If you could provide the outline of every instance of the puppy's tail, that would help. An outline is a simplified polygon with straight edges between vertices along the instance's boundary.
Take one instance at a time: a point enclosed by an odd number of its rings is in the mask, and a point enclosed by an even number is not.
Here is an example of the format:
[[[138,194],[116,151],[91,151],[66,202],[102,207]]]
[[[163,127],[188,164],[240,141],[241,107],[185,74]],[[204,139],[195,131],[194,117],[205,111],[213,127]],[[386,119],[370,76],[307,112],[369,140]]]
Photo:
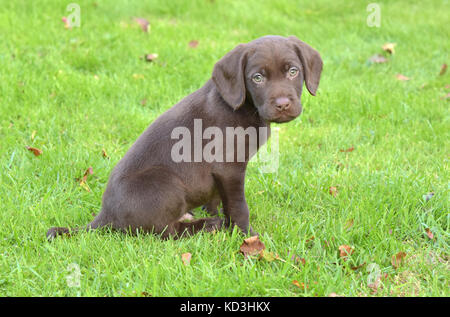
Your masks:
[[[46,236],[49,241],[53,240],[55,238],[60,235],[67,235],[69,236],[75,233],[80,230],[79,228],[71,229],[64,227],[51,227],[47,232]]]
[[[55,227],[51,227],[47,232],[46,236],[49,242],[58,236],[63,235],[70,236],[77,233],[81,231],[88,231],[108,225],[102,221],[100,217],[96,217],[93,221],[83,228],[77,228]]]

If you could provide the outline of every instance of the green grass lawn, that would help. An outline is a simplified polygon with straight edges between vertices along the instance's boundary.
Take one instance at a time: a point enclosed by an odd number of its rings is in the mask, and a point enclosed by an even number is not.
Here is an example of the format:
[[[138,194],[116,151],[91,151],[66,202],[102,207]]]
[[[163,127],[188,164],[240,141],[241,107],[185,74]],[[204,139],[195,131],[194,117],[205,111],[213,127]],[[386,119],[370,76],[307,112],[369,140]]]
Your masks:
[[[449,296],[449,111],[447,95],[450,91],[449,71],[440,76],[441,65],[449,61],[448,1],[378,1],[381,8],[381,27],[367,26],[367,1],[207,1],[76,1],[81,7],[81,27],[66,29],[61,17],[69,15],[64,1],[0,1],[0,296],[327,296],[333,293],[345,296]],[[46,242],[45,233],[50,226],[78,226],[87,224],[98,211],[110,171],[146,127],[160,114],[209,80],[214,63],[235,46],[267,34],[295,35],[318,50],[325,61],[317,98],[303,93],[304,113],[295,121],[279,126],[279,168],[276,174],[263,174],[255,163],[250,165],[246,179],[246,193],[252,227],[259,232],[267,250],[279,256],[278,260],[245,259],[238,251],[244,237],[236,231],[203,233],[176,241],[162,241],[151,234],[134,237],[116,233],[92,232]],[[80,267],[80,287],[68,287],[71,264]],[[143,32],[132,18],[141,17],[150,21],[149,33]],[[90,166],[94,173],[86,178],[89,191],[77,181]],[[354,252],[345,260],[340,255],[339,246],[351,246]],[[368,61],[375,54],[385,55],[389,62],[378,64]],[[381,49],[384,43],[396,43],[393,56]],[[192,253],[190,265],[183,265],[180,254]],[[148,63],[142,57],[153,52],[159,57]],[[37,157],[25,147],[30,146],[43,150]],[[407,82],[396,79],[397,73],[411,78]],[[330,195],[330,187],[337,187],[337,195]],[[193,40],[199,41],[195,48],[187,44]],[[423,197],[432,192],[434,196],[427,201]],[[398,266],[391,258],[402,258]]]

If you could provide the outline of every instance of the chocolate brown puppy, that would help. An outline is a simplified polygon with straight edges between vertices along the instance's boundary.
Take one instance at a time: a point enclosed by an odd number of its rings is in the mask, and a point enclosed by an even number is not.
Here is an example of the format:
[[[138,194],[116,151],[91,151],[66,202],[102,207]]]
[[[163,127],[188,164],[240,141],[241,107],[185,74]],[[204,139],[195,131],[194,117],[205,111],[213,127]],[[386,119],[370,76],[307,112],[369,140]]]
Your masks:
[[[203,229],[209,231],[236,224],[244,233],[253,233],[249,223],[249,211],[244,192],[245,173],[248,161],[270,134],[270,124],[287,122],[299,116],[302,110],[301,97],[303,82],[312,95],[316,95],[323,63],[318,52],[295,37],[266,36],[245,44],[240,44],[215,64],[211,78],[205,85],[182,100],[159,117],[146,129],[112,171],[102,201],[101,212],[83,230],[105,227],[132,233],[139,231],[160,234],[162,238],[179,237],[184,233],[191,234]],[[227,128],[243,131],[253,129],[266,131],[266,138],[258,133],[254,141],[248,133],[243,139],[237,133],[232,136],[232,143],[222,142],[215,143],[214,151],[210,152],[214,159],[202,157],[202,152],[211,140],[227,135]],[[215,217],[198,219],[191,222],[179,221],[188,211],[203,205]],[[209,138],[194,139],[184,143],[180,151],[181,133],[196,134],[200,124],[201,132],[209,131]],[[48,229],[47,236],[50,240],[58,235],[79,230],[58,227]],[[217,208],[222,202],[224,218],[217,216]],[[235,149],[244,146],[244,154]]]

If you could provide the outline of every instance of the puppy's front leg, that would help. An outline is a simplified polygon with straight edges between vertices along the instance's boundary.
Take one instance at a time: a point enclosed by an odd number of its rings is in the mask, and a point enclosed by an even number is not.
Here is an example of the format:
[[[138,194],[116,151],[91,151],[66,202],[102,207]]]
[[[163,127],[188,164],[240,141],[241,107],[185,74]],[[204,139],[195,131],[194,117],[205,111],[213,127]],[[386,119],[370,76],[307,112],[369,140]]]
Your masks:
[[[234,225],[238,226],[244,234],[250,233],[252,235],[256,234],[249,224],[249,210],[245,199],[244,180],[245,173],[239,173],[238,175],[228,176],[230,175],[224,176],[215,175],[215,178],[223,205],[223,210],[225,217],[225,223],[227,226]]]

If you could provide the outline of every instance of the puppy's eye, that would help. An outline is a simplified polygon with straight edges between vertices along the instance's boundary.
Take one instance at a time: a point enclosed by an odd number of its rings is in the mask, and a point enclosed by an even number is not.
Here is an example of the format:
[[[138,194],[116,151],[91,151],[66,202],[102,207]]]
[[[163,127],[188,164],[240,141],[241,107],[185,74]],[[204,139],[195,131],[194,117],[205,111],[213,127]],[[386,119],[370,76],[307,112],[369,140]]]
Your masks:
[[[291,67],[288,72],[291,77],[295,77],[298,73],[299,71],[297,67]]]
[[[258,83],[258,84],[263,82],[264,77],[259,73],[257,73],[252,76],[252,80],[256,83]]]

